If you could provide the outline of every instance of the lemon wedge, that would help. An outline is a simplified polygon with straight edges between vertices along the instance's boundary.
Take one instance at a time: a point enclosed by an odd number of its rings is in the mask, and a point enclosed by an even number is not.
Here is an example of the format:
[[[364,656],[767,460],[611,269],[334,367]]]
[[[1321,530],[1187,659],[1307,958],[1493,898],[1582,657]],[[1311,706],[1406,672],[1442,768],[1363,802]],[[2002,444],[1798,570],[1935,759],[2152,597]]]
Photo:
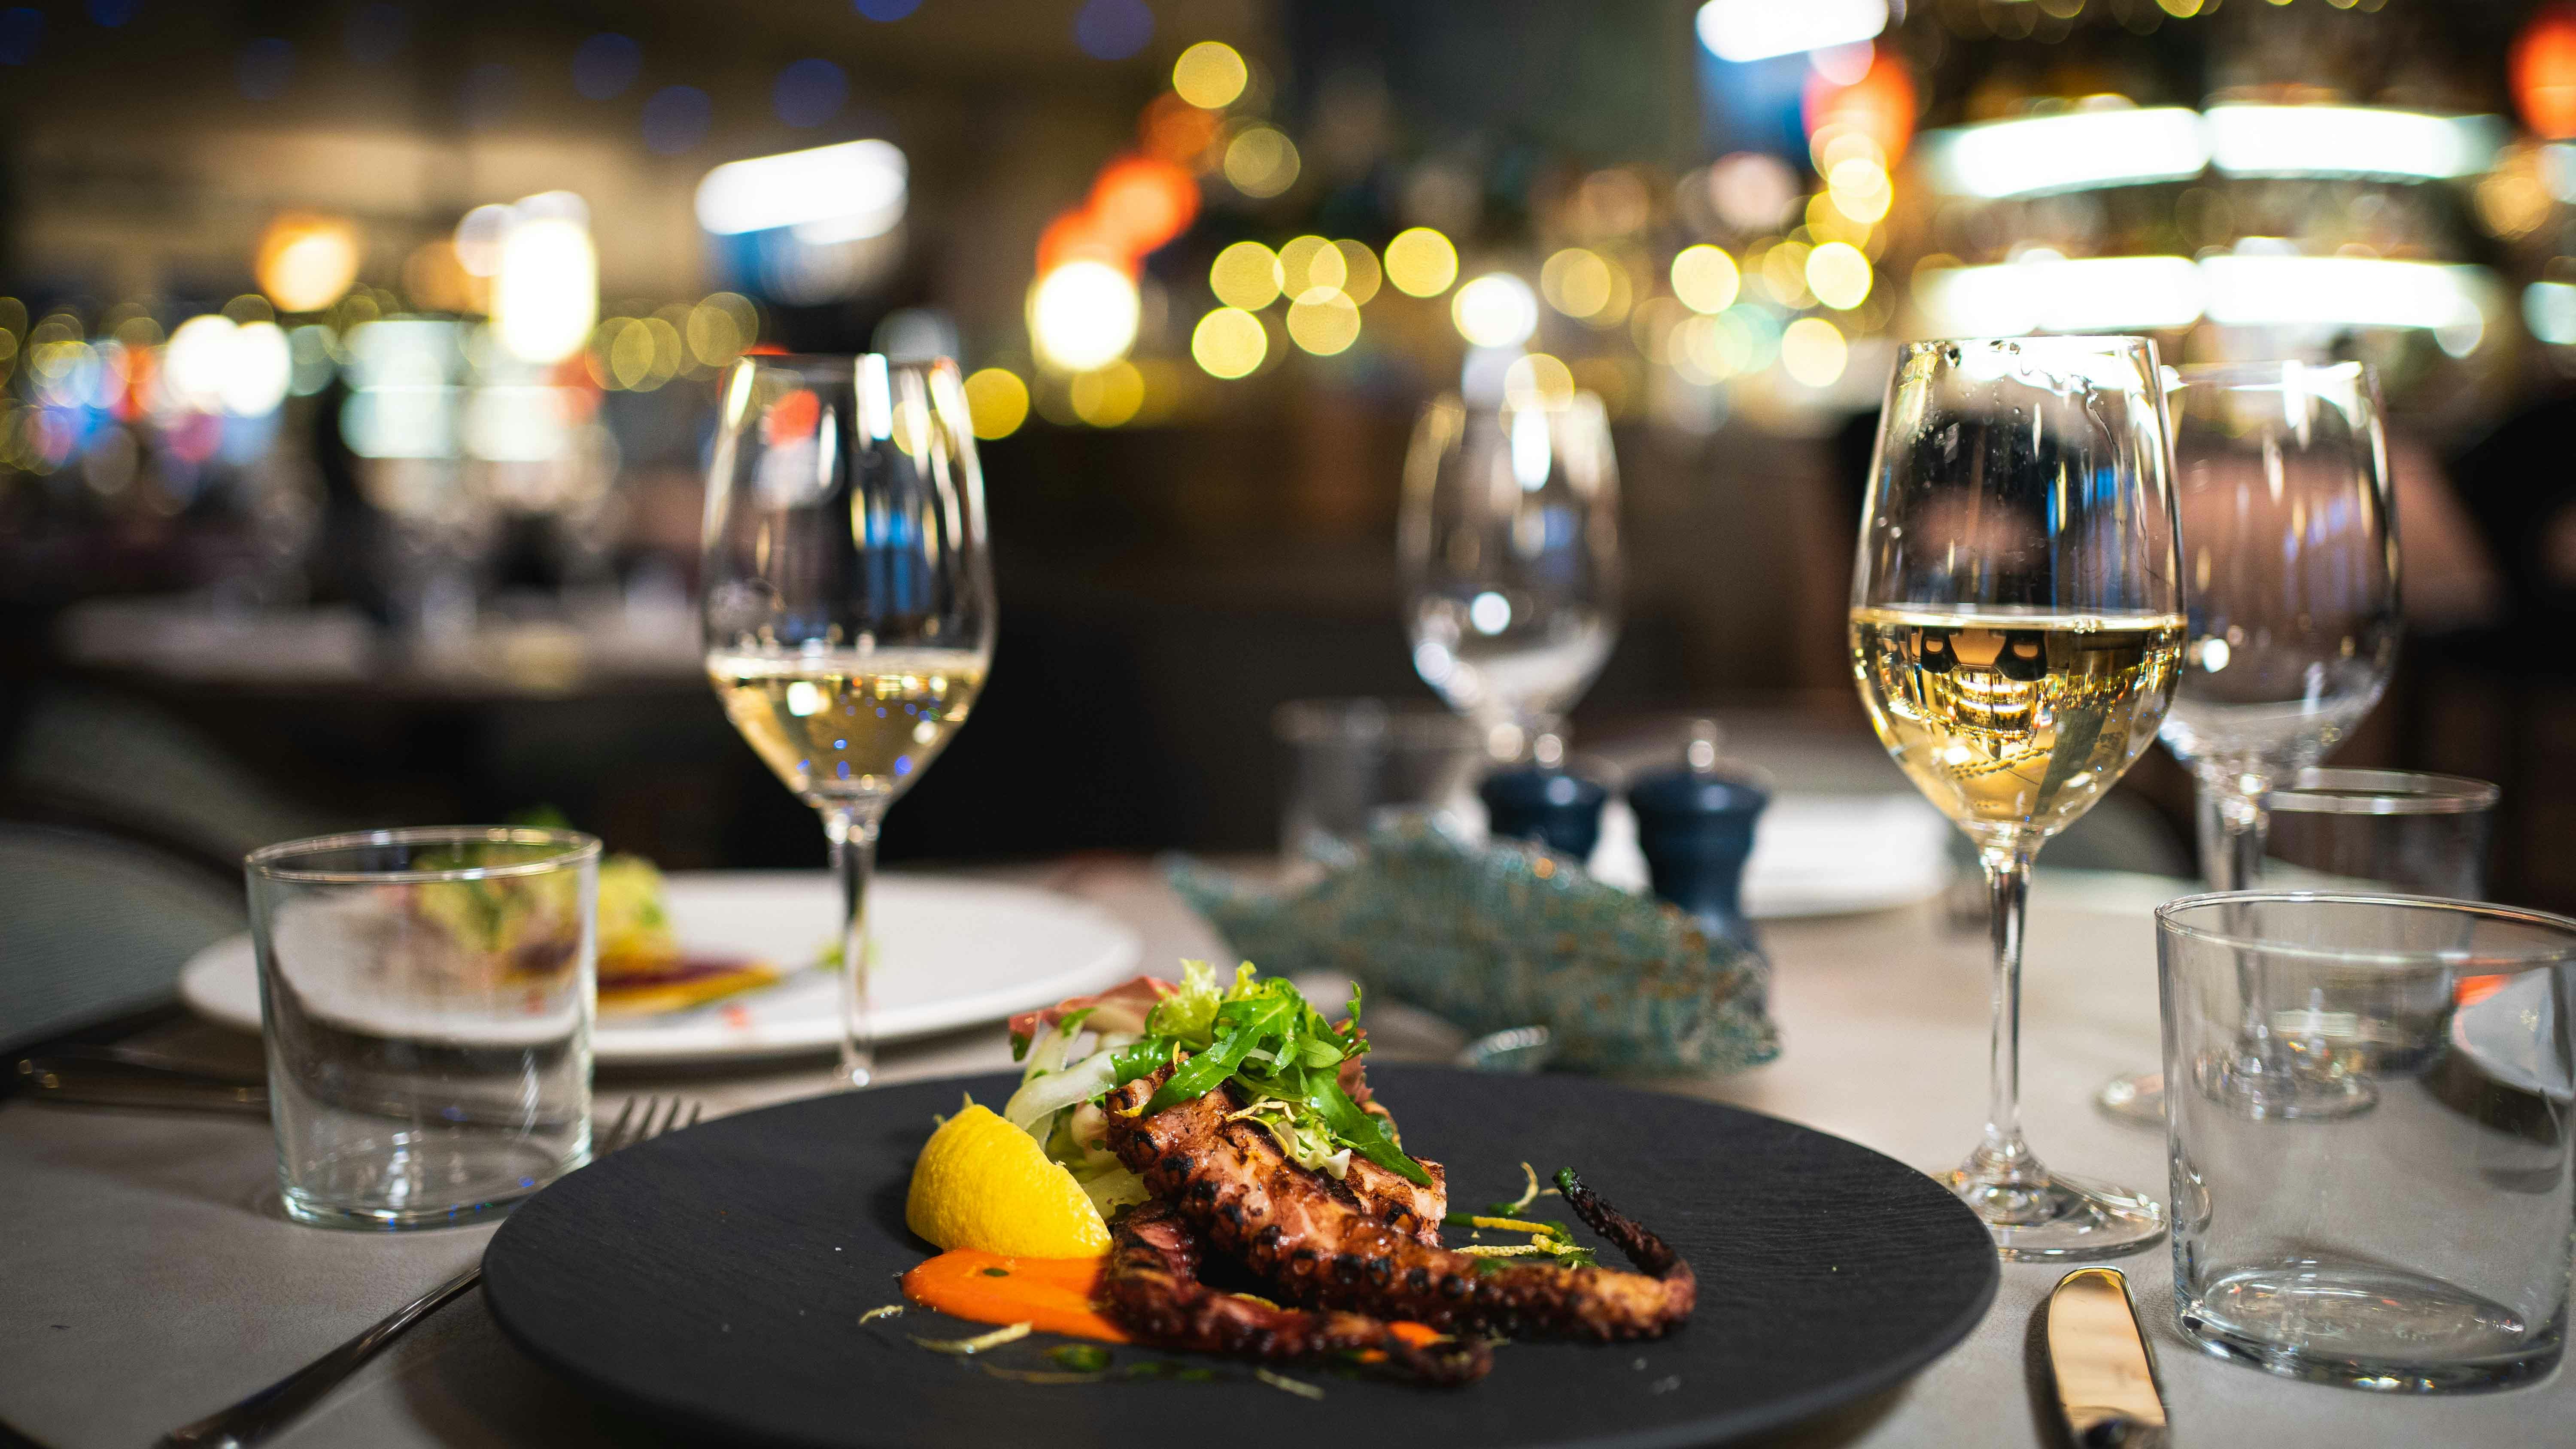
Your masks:
[[[1065,1168],[1049,1159],[1034,1139],[985,1107],[970,1104],[935,1131],[917,1159],[907,1196],[906,1221],[912,1231],[947,1251],[961,1248],[1034,1258],[1078,1258],[1105,1255],[1111,1241],[1100,1213]]]

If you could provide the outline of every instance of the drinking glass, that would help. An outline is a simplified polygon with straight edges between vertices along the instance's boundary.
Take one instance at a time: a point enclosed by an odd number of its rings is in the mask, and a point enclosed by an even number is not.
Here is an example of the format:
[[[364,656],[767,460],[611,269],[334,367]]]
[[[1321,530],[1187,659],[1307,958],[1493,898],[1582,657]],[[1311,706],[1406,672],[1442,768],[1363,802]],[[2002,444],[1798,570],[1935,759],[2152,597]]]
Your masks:
[[[1281,854],[1292,863],[1359,850],[1380,811],[1409,808],[1448,809],[1463,795],[1465,779],[1481,750],[1471,727],[1457,716],[1428,703],[1415,705],[1363,699],[1289,701],[1273,715],[1274,733],[1290,754],[1290,774],[1282,821]]]
[[[735,363],[727,379],[710,466],[704,532],[703,617],[707,670],[733,724],[779,779],[821,815],[844,900],[842,1078],[863,1087],[875,1076],[865,905],[880,824],[887,808],[933,762],[966,718],[987,676],[996,619],[980,468],[958,373],[952,361],[894,363],[878,354],[849,357],[752,356]]]
[[[2193,896],[2159,908],[2159,958],[2167,1081],[2176,1301],[2180,1326],[2210,1352],[2294,1377],[2383,1390],[2420,1391],[2514,1383],[2545,1375],[2562,1353],[2576,1206],[2567,1147],[2576,1082],[2576,920],[2504,907],[2420,897],[2264,892]],[[2250,1009],[2266,1014],[2278,1038],[2361,1082],[2372,1110],[2334,1118],[2248,1115],[2226,1080]]]
[[[2269,821],[2265,873],[2284,876],[2280,866],[2330,881],[2337,890],[2369,884],[2387,891],[2472,900],[2485,899],[2498,786],[2466,777],[2387,770],[2311,768],[2265,798]]]
[[[2400,629],[2393,497],[2374,375],[2363,364],[2280,361],[2185,367],[2169,393],[2190,634],[2175,701],[2160,734],[2167,748],[2194,775],[2201,865],[2210,891],[2248,890],[2259,883],[2269,821],[2265,795],[2321,760],[2377,704],[2393,667]],[[2356,1101],[2337,1087],[2285,1072],[2244,1082],[2270,1112],[2352,1111]],[[2098,1097],[2103,1106],[2122,1115],[2160,1121],[2158,1082],[2136,1075],[2115,1080]]]
[[[1975,842],[1990,888],[1994,978],[1990,1109],[1982,1141],[1948,1182],[1988,1225],[2004,1258],[2097,1257],[2140,1249],[2165,1231],[2163,1208],[2143,1194],[2052,1174],[2029,1149],[2018,1120],[2019,997],[2024,910],[2032,858],[2048,838],[2082,815],[2148,745],[2171,697],[2183,634],[2163,390],[2152,342],[2118,336],[1916,342],[1901,348],[1886,400],[1858,544],[1850,634],[1853,675],[1880,739],[1918,788]]]
[[[1557,396],[1508,384],[1499,403],[1477,403],[1446,395],[1427,406],[1416,425],[1405,470],[1398,534],[1414,663],[1422,679],[1477,726],[1490,758],[1555,766],[1564,754],[1564,714],[1588,687],[1612,651],[1619,625],[1621,566],[1617,527],[1617,471],[1603,405],[1590,393]]]
[[[392,1229],[465,1222],[530,1194],[588,1159],[598,840],[575,832],[497,827],[438,827],[338,835],[265,846],[245,861],[283,1207],[293,1218],[316,1225]]]

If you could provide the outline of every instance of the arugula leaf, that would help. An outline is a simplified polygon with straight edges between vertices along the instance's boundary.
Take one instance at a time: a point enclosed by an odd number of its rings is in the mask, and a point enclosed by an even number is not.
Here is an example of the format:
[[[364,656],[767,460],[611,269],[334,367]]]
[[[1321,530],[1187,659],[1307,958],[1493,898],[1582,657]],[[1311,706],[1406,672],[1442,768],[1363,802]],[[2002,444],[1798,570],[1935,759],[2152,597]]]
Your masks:
[[[1419,1185],[1430,1186],[1431,1180],[1426,1170],[1402,1151],[1387,1134],[1382,1120],[1362,1110],[1344,1093],[1336,1079],[1328,1077],[1307,1096],[1307,1103],[1321,1114],[1332,1132],[1372,1162]]]
[[[1220,1034],[1210,1048],[1195,1055],[1169,1078],[1144,1109],[1149,1115],[1204,1095],[1232,1075],[1265,1035],[1279,1035],[1291,1014],[1289,1002],[1273,997],[1228,1001],[1217,1013],[1214,1026]]]

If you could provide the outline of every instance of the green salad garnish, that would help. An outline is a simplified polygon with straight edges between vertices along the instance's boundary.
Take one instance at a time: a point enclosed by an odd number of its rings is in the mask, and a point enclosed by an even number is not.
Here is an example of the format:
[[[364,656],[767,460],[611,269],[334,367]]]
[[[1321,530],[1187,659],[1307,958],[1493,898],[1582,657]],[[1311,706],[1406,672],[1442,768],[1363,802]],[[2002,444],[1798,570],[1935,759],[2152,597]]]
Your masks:
[[[1346,1022],[1336,1027],[1286,979],[1261,977],[1249,962],[1239,966],[1230,984],[1221,985],[1213,967],[1187,960],[1180,988],[1146,1013],[1141,1032],[1095,1032],[1092,1050],[1074,1060],[1074,1040],[1092,1026],[1093,1012],[1076,1010],[1026,1044],[1024,1083],[1005,1109],[1005,1117],[1033,1133],[1106,1211],[1147,1197],[1139,1180],[1106,1151],[1099,1101],[1111,1090],[1170,1065],[1175,1068],[1143,1110],[1156,1113],[1229,1084],[1241,1105],[1232,1116],[1262,1126],[1291,1160],[1340,1179],[1354,1153],[1417,1184],[1430,1185],[1429,1173],[1402,1150],[1388,1119],[1363,1109],[1341,1082],[1344,1067],[1369,1049],[1359,1025],[1361,997],[1355,985]]]

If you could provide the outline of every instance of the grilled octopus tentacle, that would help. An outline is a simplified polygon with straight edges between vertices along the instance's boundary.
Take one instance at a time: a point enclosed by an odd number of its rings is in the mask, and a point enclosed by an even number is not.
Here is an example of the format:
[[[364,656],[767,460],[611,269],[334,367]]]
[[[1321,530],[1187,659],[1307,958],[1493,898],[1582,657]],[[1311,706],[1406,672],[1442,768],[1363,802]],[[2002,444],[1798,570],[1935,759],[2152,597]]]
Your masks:
[[[1232,1109],[1223,1089],[1148,1117],[1139,1112],[1159,1084],[1160,1073],[1120,1088],[1108,1097],[1109,1145],[1157,1196],[1173,1203],[1193,1225],[1297,1301],[1419,1321],[1446,1330],[1481,1328],[1614,1340],[1659,1336],[1688,1317],[1696,1303],[1696,1278],[1687,1262],[1646,1230],[1612,1211],[1578,1183],[1566,1195],[1577,1210],[1646,1272],[1510,1263],[1448,1251],[1402,1232],[1334,1195],[1331,1184],[1284,1158],[1265,1131],[1225,1119]]]
[[[1483,1342],[1448,1339],[1421,1345],[1406,1342],[1385,1321],[1348,1312],[1316,1312],[1277,1308],[1207,1287],[1198,1278],[1199,1238],[1183,1216],[1167,1202],[1136,1206],[1119,1220],[1104,1286],[1111,1317],[1140,1338],[1161,1346],[1278,1360],[1310,1360],[1347,1352],[1382,1351],[1389,1367],[1429,1384],[1456,1385],[1482,1378],[1491,1366],[1491,1348]]]

